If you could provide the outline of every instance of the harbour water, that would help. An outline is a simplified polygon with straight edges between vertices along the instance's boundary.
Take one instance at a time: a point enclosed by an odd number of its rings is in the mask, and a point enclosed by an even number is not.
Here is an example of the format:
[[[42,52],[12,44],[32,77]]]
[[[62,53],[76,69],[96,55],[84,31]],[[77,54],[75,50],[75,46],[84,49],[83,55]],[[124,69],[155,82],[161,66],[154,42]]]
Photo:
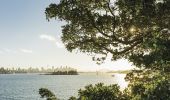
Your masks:
[[[125,88],[127,85],[127,84],[124,79],[125,75],[126,74],[113,74],[115,75],[108,74],[104,74],[86,73],[82,73],[84,74],[76,75],[49,75],[29,74],[12,74],[0,75],[0,100],[44,100],[39,96],[38,92],[39,88],[47,88],[54,92],[56,96],[62,100],[66,100],[71,96],[77,96],[77,93],[80,88],[83,89],[84,87],[85,86],[89,84],[104,83],[107,85],[113,84],[117,83],[116,84],[120,85],[121,89]]]

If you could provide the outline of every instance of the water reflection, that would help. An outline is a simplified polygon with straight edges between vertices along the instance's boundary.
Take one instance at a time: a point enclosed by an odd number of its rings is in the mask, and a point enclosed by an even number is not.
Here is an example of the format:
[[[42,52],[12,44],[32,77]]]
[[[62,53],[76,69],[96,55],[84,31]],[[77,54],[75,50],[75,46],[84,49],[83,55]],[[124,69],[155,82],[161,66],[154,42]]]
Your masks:
[[[124,78],[125,78],[126,74],[113,74],[116,82],[120,87],[122,91],[124,89],[128,86],[128,82],[126,82]]]

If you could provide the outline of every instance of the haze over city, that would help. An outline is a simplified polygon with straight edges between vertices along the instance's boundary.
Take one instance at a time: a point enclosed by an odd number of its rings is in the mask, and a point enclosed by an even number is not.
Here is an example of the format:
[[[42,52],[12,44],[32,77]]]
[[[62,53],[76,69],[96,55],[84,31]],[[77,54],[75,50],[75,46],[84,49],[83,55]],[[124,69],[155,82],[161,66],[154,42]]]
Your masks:
[[[63,66],[69,66],[77,69],[81,71],[94,71],[103,69],[114,70],[125,70],[133,68],[131,64],[126,60],[121,59],[115,62],[112,61],[111,62],[109,58],[104,64],[98,65],[97,65],[95,61],[92,61],[92,57],[86,54],[75,51],[71,53],[67,51],[62,43],[60,38],[61,34],[61,26],[65,24],[64,21],[55,20],[49,21],[46,20],[45,12],[45,8],[50,4],[59,2],[59,0],[16,0],[18,1],[10,0],[3,0],[0,4],[0,17],[1,15],[0,22],[0,28],[1,26],[0,33],[0,66],[5,67],[39,67],[54,66],[58,67]]]

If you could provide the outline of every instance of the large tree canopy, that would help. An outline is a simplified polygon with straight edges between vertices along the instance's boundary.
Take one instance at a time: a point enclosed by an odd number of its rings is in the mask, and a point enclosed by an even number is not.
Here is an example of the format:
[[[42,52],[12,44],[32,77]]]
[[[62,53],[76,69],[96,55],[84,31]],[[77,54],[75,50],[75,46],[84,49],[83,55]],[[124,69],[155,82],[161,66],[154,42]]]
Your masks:
[[[112,60],[116,60],[122,58],[126,58],[141,70],[134,70],[126,75],[126,80],[131,81],[125,93],[131,98],[130,100],[170,100],[169,92],[170,94],[170,0],[60,0],[60,4],[52,4],[47,7],[45,12],[48,20],[55,18],[65,21],[67,23],[63,26],[62,33],[62,40],[66,47],[69,51],[78,50],[92,54],[97,54],[101,57],[95,59],[99,61],[104,61],[108,54],[112,54]],[[84,94],[84,91],[80,95]]]
[[[125,58],[132,62],[139,67],[151,67],[151,63],[154,68],[155,68],[154,64],[157,64],[161,62],[168,62],[170,59],[170,29],[170,0],[109,0],[61,0],[59,4],[53,4],[49,5],[45,12],[48,20],[52,18],[57,18],[65,21],[68,23],[63,27],[62,34],[62,40],[68,50],[71,51],[77,49],[83,52],[86,52],[94,54],[98,54],[103,55],[100,60],[98,57],[98,61],[104,60],[109,53],[112,54],[112,61],[121,58]]]

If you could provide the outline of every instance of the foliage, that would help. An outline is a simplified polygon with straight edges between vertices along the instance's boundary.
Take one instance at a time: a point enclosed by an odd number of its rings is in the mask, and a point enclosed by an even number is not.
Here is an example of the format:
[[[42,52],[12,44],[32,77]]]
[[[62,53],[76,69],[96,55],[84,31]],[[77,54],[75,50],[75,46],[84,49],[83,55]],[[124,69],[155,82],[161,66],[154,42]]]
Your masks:
[[[42,98],[46,98],[46,100],[59,100],[55,97],[54,93],[53,93],[49,90],[45,88],[41,88],[39,89],[39,93],[41,97]]]
[[[75,70],[71,70],[67,71],[57,71],[50,73],[46,74],[49,75],[78,75],[78,72]]]
[[[116,60],[122,58],[126,58],[136,66],[139,70],[134,70],[127,74],[126,80],[130,83],[128,87],[123,93],[130,95],[128,96],[133,100],[169,100],[170,84],[169,86],[170,80],[170,24],[170,0],[60,0],[60,4],[52,4],[47,7],[45,12],[48,20],[53,18],[57,18],[66,22],[66,25],[62,26],[62,40],[66,47],[68,51],[79,50],[79,51],[88,53],[94,56],[93,60],[95,60],[99,63],[103,62],[110,53],[112,56],[112,60]],[[80,98],[85,91],[79,93]],[[97,95],[97,93],[93,93],[93,91],[89,92],[94,94],[92,95]],[[93,87],[92,90],[96,90]]]
[[[96,86],[90,85],[86,86],[84,90],[82,90],[80,89],[78,94],[78,98],[72,97],[68,100],[127,100],[127,97],[123,95],[123,93],[119,90],[119,86],[115,85],[106,86],[105,87],[103,83],[99,83],[95,85]]]
[[[112,60],[118,59],[123,57],[128,59],[133,62],[139,67],[148,67],[149,63],[150,64],[160,63],[158,62],[162,61],[157,59],[169,59],[168,55],[165,57],[162,55],[168,54],[169,42],[168,36],[170,26],[169,22],[170,22],[169,14],[170,12],[169,8],[170,2],[169,0],[163,0],[163,2],[156,2],[156,0],[117,0],[114,2],[111,0],[61,0],[59,4],[52,4],[46,9],[46,13],[47,19],[56,18],[63,20],[67,22],[67,24],[63,26],[62,34],[62,40],[68,50],[71,51],[77,49],[83,52],[93,53],[103,55],[101,58],[96,58],[96,60],[100,61],[104,60],[108,53],[112,54]]]
[[[132,100],[170,100],[170,80],[170,73],[168,73],[157,71],[146,70],[144,71],[132,71],[132,72],[127,74],[126,79],[126,80],[130,81],[129,84],[129,88],[128,86],[129,91],[130,91],[128,95],[131,96]]]
[[[0,69],[0,74],[9,74],[11,72],[9,70],[2,67]]]

